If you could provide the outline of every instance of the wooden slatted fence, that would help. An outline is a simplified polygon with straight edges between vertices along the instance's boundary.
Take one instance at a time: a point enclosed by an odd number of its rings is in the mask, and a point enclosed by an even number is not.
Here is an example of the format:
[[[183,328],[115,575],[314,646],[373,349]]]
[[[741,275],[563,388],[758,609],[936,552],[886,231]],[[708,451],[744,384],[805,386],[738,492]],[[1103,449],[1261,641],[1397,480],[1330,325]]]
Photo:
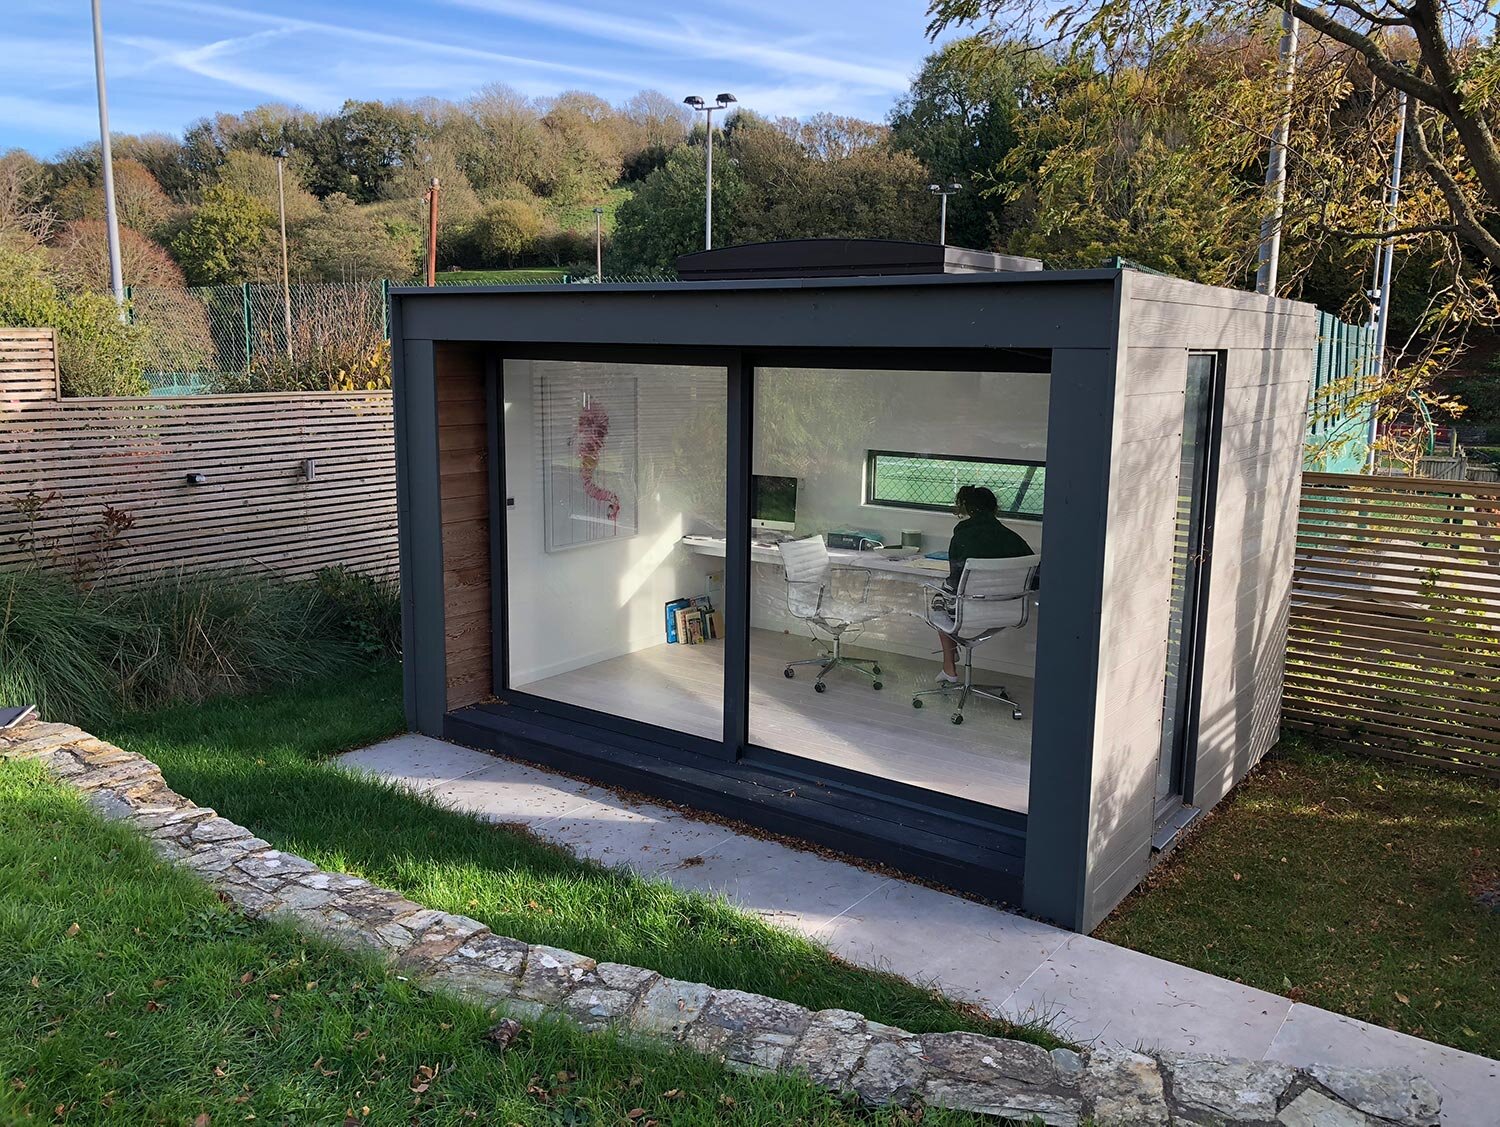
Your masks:
[[[1334,474],[1304,474],[1283,703],[1284,724],[1358,746],[1374,754],[1500,779],[1500,484]]]
[[[397,564],[394,441],[390,393],[301,393],[135,398],[60,399],[51,330],[0,330],[0,568],[36,562],[66,566],[81,555],[121,582],[162,569],[259,568],[299,577],[336,563],[373,574],[394,574]],[[133,522],[115,548],[101,554],[98,537],[107,506]],[[31,495],[41,499],[33,518],[24,511]]]

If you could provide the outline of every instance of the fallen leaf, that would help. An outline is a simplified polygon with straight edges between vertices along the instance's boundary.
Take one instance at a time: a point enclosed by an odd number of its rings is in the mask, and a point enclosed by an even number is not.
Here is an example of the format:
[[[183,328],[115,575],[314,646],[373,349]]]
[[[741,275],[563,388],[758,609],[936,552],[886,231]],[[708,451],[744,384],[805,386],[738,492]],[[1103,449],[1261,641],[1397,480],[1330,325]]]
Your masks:
[[[492,1044],[498,1052],[504,1053],[522,1030],[520,1022],[513,1019],[504,1019],[485,1032],[484,1036],[485,1040]]]
[[[72,937],[77,935],[80,933],[81,929],[80,925],[75,921],[66,929],[65,934],[68,937]]]
[[[323,1058],[321,1055],[313,1064],[313,1069],[325,1077],[330,1077],[338,1075],[338,1070],[323,1068]]]
[[[318,986],[318,980],[311,980],[306,983],[306,990],[311,991],[316,990]]]
[[[153,999],[149,999],[145,1006],[145,1012],[150,1013],[159,1012],[165,1009],[165,1007]]]
[[[1410,998],[1399,991],[1395,993],[1395,997],[1398,1002],[1404,1005],[1410,1005]]]
[[[644,1108],[638,1107],[632,1109],[626,1113],[626,1118],[633,1121],[645,1116],[646,1112]]]
[[[194,1120],[194,1127],[209,1127],[211,1120],[209,1113],[203,1112],[197,1115]]]
[[[26,1083],[18,1078],[14,1078],[11,1082],[12,1089],[18,1092],[23,1091],[27,1088]]]
[[[733,1097],[726,1094],[721,1094],[719,1098],[719,1103],[726,1107],[732,1107],[736,1106],[736,1101]]]
[[[674,1100],[683,1098],[684,1093],[679,1089],[675,1088],[662,1093],[662,1099]]]
[[[106,1039],[114,1039],[118,1037],[118,1031],[107,1031],[105,1034]]]
[[[450,1031],[453,1027],[451,1023],[439,1023],[440,1030],[445,1032]]]
[[[30,981],[31,988],[40,988],[41,984],[39,976],[33,975]]]
[[[365,1040],[371,1035],[371,1031],[369,1029],[365,1029],[354,1034],[352,1039],[355,1043]]]
[[[152,981],[152,989],[159,989],[168,984],[168,980],[161,978],[159,978]]]
[[[254,977],[253,972],[248,971],[241,975],[239,980],[241,984],[248,984],[253,981]]]
[[[1238,871],[1233,874],[1233,880],[1237,882],[1241,881],[1241,875]]]

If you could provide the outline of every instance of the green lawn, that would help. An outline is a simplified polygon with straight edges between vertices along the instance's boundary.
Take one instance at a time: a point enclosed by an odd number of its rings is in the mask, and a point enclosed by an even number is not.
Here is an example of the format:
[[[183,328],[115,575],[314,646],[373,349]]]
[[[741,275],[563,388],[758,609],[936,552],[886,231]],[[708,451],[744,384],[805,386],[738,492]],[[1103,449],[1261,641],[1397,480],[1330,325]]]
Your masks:
[[[1059,1043],[1040,1030],[1015,1030],[899,979],[843,964],[818,945],[716,900],[577,859],[513,827],[494,826],[441,808],[391,786],[330,768],[325,759],[336,752],[372,742],[401,729],[399,673],[394,670],[247,699],[229,699],[127,719],[101,735],[157,761],[173,788],[220,812],[277,845],[331,869],[357,874],[435,908],[467,914],[501,934],[576,951],[595,958],[646,966],[673,977],[780,997],[815,1009],[839,1006],[918,1032],[966,1029],[1023,1036],[1050,1046]]]
[[[1097,937],[1358,1018],[1483,1055],[1500,1057],[1500,912],[1476,903],[1476,893],[1500,883],[1500,788],[1467,778],[1291,743],[1250,777],[1165,865],[1096,932]]]
[[[440,271],[437,276],[438,285],[461,284],[481,285],[490,284],[508,284],[561,282],[566,272],[560,268],[523,268],[521,269]]]
[[[483,1036],[493,1015],[444,997],[423,995],[373,964],[338,953],[284,928],[248,923],[194,878],[157,861],[139,835],[99,821],[74,792],[47,780],[36,764],[0,764],[0,1081],[0,1121],[156,1124],[294,1123],[747,1125],[895,1123],[908,1116],[860,1112],[796,1079],[738,1077],[702,1058],[627,1046],[608,1036],[589,1036],[552,1022],[532,1023],[503,1055],[489,1047]],[[974,1124],[972,1117],[927,1112],[924,1123]]]

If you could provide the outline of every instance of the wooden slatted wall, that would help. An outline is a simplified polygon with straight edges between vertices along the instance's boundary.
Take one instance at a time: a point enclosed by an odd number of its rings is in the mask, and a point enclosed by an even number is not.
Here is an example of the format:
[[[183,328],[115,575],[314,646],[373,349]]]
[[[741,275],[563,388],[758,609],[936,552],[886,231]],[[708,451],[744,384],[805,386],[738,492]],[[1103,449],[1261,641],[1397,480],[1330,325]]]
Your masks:
[[[161,569],[246,567],[302,577],[337,563],[370,573],[394,575],[397,568],[394,438],[390,393],[305,393],[144,398],[59,399],[51,330],[0,330],[0,567],[23,565],[33,557],[23,542],[30,528],[15,504],[32,492],[51,497],[34,526],[41,562],[65,565],[76,551],[88,552],[106,505],[135,521],[108,560],[108,578],[124,582]],[[188,484],[193,473],[205,475],[204,484]],[[308,458],[315,464],[311,478],[303,471]]]
[[[446,342],[437,344],[435,359],[444,580],[444,620],[448,709],[459,708],[487,698],[492,690],[488,443],[484,359],[480,350]]]
[[[1500,484],[1333,474],[1305,474],[1303,485],[1284,698],[1285,725],[1335,738],[1379,755],[1500,779]]]

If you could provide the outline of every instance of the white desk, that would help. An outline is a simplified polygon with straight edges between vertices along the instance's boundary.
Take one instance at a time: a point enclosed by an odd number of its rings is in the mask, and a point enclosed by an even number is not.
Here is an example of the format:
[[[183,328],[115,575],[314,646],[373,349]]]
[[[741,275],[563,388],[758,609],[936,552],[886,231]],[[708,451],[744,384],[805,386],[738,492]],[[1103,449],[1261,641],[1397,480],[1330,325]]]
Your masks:
[[[839,567],[857,567],[904,578],[919,583],[941,584],[947,577],[950,569],[948,561],[927,559],[913,549],[899,549],[858,551],[846,549],[829,549],[828,554],[833,565]],[[680,541],[686,548],[698,554],[722,558],[726,556],[726,539],[695,535],[686,535]],[[780,551],[774,546],[751,543],[751,558],[753,562],[781,565]]]

